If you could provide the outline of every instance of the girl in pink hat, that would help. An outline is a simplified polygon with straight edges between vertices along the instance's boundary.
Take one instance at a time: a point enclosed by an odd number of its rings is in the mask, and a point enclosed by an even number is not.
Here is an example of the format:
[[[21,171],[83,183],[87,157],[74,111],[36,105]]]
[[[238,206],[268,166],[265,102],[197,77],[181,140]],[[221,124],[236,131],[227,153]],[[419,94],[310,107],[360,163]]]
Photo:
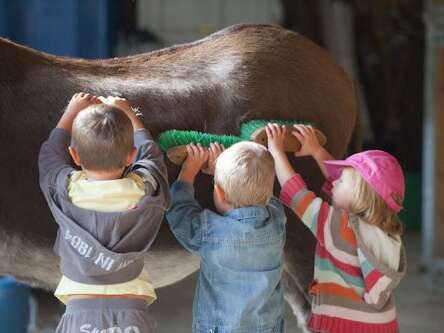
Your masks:
[[[388,153],[377,150],[366,151],[351,156],[345,160],[334,161],[331,155],[319,144],[313,128],[309,126],[296,125],[292,133],[301,143],[301,149],[295,156],[310,155],[315,159],[327,180],[325,189],[330,190],[332,204],[324,201],[308,190],[302,178],[292,167],[284,151],[284,138],[288,129],[275,124],[269,124],[266,129],[268,140],[268,147],[275,160],[275,166],[278,179],[282,187],[280,195],[281,201],[295,212],[317,239],[315,258],[314,279],[309,291],[312,296],[312,311],[308,324],[309,329],[315,332],[350,333],[399,333],[393,291],[406,273],[406,257],[401,240],[402,226],[396,214],[401,210],[404,193],[404,179],[402,170],[396,159]]]

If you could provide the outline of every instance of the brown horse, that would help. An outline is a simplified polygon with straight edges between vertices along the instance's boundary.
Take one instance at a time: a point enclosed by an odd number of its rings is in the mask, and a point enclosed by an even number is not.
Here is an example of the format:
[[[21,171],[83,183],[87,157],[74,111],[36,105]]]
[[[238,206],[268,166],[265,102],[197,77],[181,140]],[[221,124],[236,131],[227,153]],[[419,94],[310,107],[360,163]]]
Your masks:
[[[123,95],[144,113],[146,126],[155,136],[167,129],[188,129],[220,134],[238,134],[240,123],[252,119],[281,119],[311,121],[322,130],[328,139],[327,147],[335,157],[342,157],[351,143],[357,147],[359,140],[357,100],[353,82],[326,52],[302,36],[281,28],[262,25],[235,25],[198,41],[132,57],[103,60],[83,60],[58,57],[46,54],[0,39],[0,172],[1,176],[0,199],[0,274],[10,274],[33,285],[51,289],[55,287],[60,276],[58,260],[51,250],[57,228],[40,192],[38,184],[37,156],[39,148],[59,119],[62,110],[73,93],[83,91],[98,95]],[[289,216],[284,278],[287,299],[301,323],[308,308],[307,288],[313,273],[314,238],[292,213],[288,212]],[[198,259],[180,247],[164,223],[152,249],[146,256],[146,265],[157,287],[165,286],[180,280],[198,269]],[[319,189],[322,181],[320,171],[311,158],[292,159],[296,167],[314,189]],[[208,176],[199,176],[197,184],[197,196],[204,206],[211,207],[211,182]],[[178,168],[169,164],[170,181],[176,176]]]

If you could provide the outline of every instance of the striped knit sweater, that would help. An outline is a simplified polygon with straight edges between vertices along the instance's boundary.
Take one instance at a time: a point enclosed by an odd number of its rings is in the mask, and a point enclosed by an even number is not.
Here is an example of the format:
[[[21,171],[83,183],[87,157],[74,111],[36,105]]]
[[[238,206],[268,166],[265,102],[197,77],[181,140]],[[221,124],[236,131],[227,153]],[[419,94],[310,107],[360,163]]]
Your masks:
[[[315,262],[314,280],[309,291],[312,296],[312,312],[308,326],[313,332],[346,333],[395,333],[399,332],[393,295],[393,289],[398,285],[406,270],[406,258],[403,246],[398,271],[393,271],[378,261],[375,257],[365,246],[359,231],[357,218],[345,211],[331,206],[306,188],[305,183],[297,173],[283,185],[280,196],[281,201],[287,206],[294,211],[315,236],[317,240]]]

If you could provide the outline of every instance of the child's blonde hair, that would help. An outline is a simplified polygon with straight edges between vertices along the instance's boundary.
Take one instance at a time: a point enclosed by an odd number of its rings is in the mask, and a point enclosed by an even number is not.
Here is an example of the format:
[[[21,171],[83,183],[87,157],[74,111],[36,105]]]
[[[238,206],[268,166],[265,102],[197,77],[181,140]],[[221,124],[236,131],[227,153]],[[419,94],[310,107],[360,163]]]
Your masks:
[[[351,194],[352,200],[349,208],[350,212],[358,216],[363,221],[370,224],[375,225],[391,236],[401,235],[403,231],[402,225],[397,215],[375,191],[370,186],[356,170],[350,167],[343,169],[343,173],[346,173],[352,183],[352,192]]]
[[[117,108],[101,104],[90,106],[78,114],[73,123],[72,132],[72,146],[77,150],[83,168],[92,171],[109,171],[121,169],[126,166],[128,156],[134,144],[133,139],[133,128],[130,120],[123,111]]]
[[[255,205],[267,205],[273,194],[273,188],[275,176],[274,161],[270,153],[264,146],[251,142],[241,142],[232,146],[223,152],[217,159],[214,179],[215,183],[223,189],[225,193],[225,200],[235,208]]]

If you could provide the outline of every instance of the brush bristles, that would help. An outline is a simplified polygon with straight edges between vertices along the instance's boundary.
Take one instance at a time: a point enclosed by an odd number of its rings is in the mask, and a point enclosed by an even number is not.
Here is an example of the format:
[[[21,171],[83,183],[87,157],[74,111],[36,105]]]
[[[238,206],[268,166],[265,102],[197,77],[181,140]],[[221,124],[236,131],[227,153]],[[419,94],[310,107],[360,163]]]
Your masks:
[[[292,127],[295,124],[311,125],[310,123],[301,121],[279,120],[252,120],[242,124],[240,130],[240,137],[244,140],[251,140],[251,137],[254,132],[258,129],[266,127],[268,123],[275,123],[280,125],[284,125],[288,127]]]
[[[184,145],[192,143],[198,144],[198,143],[205,147],[209,147],[210,143],[214,143],[217,142],[223,145],[227,148],[236,143],[242,141],[240,137],[224,135],[219,135],[204,133],[196,131],[190,131],[170,130],[162,133],[159,137],[159,144],[162,150],[166,152],[170,148],[177,146]]]
[[[299,124],[310,125],[310,123],[298,121],[276,120],[251,120],[241,125],[240,132],[240,137],[229,135],[220,135],[204,133],[196,131],[170,130],[161,133],[159,137],[159,144],[162,150],[165,152],[170,148],[178,146],[185,145],[192,143],[199,143],[205,147],[209,147],[210,143],[214,143],[217,142],[224,145],[225,149],[238,142],[251,140],[251,136],[256,130],[264,127],[269,123],[276,123],[280,125],[285,125],[291,127],[295,124]]]

